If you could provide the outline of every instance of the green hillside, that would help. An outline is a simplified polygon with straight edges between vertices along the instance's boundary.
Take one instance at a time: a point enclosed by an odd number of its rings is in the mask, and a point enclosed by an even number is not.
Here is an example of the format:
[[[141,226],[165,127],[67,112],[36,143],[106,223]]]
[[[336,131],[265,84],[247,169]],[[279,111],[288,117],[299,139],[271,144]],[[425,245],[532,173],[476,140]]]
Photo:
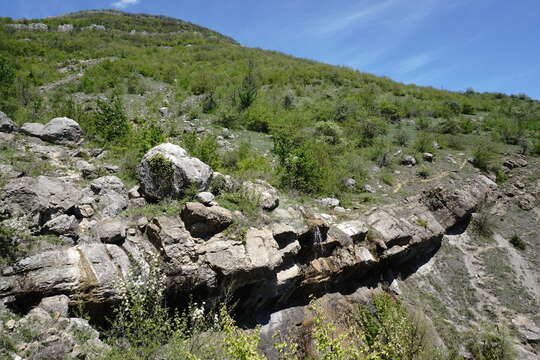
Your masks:
[[[497,154],[508,151],[540,155],[540,103],[525,96],[475,92],[472,88],[462,93],[404,84],[350,69],[292,57],[276,52],[239,46],[234,40],[193,24],[160,16],[137,15],[108,10],[80,12],[41,20],[14,21],[8,18],[1,19],[2,24],[41,22],[49,26],[48,32],[21,30],[0,26],[1,78],[0,108],[20,124],[26,122],[45,122],[56,116],[69,116],[80,122],[92,141],[112,149],[123,166],[123,179],[133,178],[133,168],[140,153],[156,143],[165,140],[181,143],[214,167],[242,178],[262,177],[281,187],[310,194],[339,196],[343,199],[352,199],[350,188],[344,185],[344,179],[353,178],[361,186],[371,174],[371,168],[376,165],[383,170],[380,177],[384,184],[393,184],[392,165],[401,160],[391,156],[398,148],[420,160],[422,153],[450,150],[464,151],[475,157],[480,168],[498,174],[501,182],[505,178],[498,168]],[[219,156],[215,137],[223,127],[238,131],[241,149]],[[204,123],[208,130],[202,142],[193,141],[183,125],[186,120]],[[74,24],[73,32],[57,32],[56,27],[63,24]],[[168,106],[168,117],[160,120],[159,108]],[[83,29],[93,24],[103,25],[105,30]],[[110,119],[123,123],[126,114],[127,124],[111,124]],[[272,134],[272,139],[257,134]],[[424,176],[429,176],[430,170],[426,167]],[[263,157],[266,150],[274,150]]]

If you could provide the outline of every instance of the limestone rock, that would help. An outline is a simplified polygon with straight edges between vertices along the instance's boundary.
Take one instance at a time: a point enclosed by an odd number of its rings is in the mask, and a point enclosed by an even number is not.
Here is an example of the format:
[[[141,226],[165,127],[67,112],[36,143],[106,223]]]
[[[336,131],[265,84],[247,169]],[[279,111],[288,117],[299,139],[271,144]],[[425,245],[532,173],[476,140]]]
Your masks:
[[[40,308],[50,313],[55,313],[61,316],[66,317],[68,316],[69,305],[70,299],[65,295],[58,295],[56,296],[48,297],[42,299],[39,305]]]
[[[71,237],[76,237],[78,230],[78,222],[75,216],[66,214],[62,214],[50,220],[43,225],[44,230],[50,233],[58,235],[63,235]]]
[[[186,151],[179,146],[168,143],[164,143],[153,148],[144,155],[137,169],[141,189],[146,196],[153,200],[157,200],[169,197],[176,198],[180,197],[189,186],[194,186],[200,191],[205,191],[208,187],[212,178],[213,172],[209,166],[198,159],[188,156]]]
[[[70,118],[64,117],[55,118],[45,125],[43,129],[42,135],[40,136],[43,140],[51,142],[57,144],[67,145],[68,144],[77,144],[81,140],[82,130],[78,123]]]
[[[230,211],[224,208],[217,206],[207,207],[199,203],[187,203],[182,211],[181,215],[186,227],[193,236],[207,238],[225,230],[229,226],[233,223],[233,217]]]
[[[271,211],[279,206],[279,194],[277,190],[265,181],[261,180],[257,180],[253,182],[248,181],[243,183],[243,186],[250,195],[251,196],[259,201],[260,205],[264,210]]]
[[[8,216],[23,219],[32,227],[41,226],[57,215],[65,213],[69,210],[74,208],[81,196],[80,191],[74,187],[68,179],[40,176],[35,178],[29,177],[18,178],[11,180],[4,188],[0,198],[3,210]]]
[[[45,125],[38,123],[26,123],[22,125],[20,129],[22,133],[26,134],[31,136],[40,137],[43,135],[43,130],[44,132]]]
[[[74,26],[71,24],[61,24],[63,25],[59,25],[57,29],[58,32],[72,32],[74,30]]]
[[[197,194],[197,200],[203,204],[207,206],[209,206],[213,204],[215,198],[213,194],[209,192],[202,192]]]
[[[0,132],[10,133],[11,132],[15,131],[17,128],[16,124],[4,113],[0,110]]]
[[[409,166],[415,166],[416,164],[417,163],[415,158],[411,156],[406,156],[402,159],[401,163],[404,165]]]
[[[334,208],[340,205],[340,201],[338,199],[332,198],[323,198],[318,200],[318,202],[324,207],[330,208]]]
[[[113,244],[121,245],[124,241],[126,237],[127,226],[125,222],[120,219],[107,219],[104,221],[96,224],[95,228],[99,239],[102,243]]]

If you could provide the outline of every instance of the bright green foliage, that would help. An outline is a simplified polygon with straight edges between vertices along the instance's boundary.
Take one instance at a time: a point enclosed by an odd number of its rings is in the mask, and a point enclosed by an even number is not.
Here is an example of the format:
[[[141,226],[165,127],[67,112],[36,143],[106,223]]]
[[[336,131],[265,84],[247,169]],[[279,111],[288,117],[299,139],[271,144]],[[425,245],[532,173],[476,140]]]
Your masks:
[[[321,180],[323,176],[322,170],[317,162],[313,148],[309,144],[305,144],[287,153],[280,165],[281,165],[281,183],[283,186],[302,191],[306,193],[315,194],[321,190]]]
[[[498,328],[494,330],[488,331],[469,341],[468,348],[472,355],[474,360],[512,360],[515,358],[512,346],[504,329]]]
[[[254,63],[250,60],[248,64],[248,71],[243,80],[241,86],[237,89],[238,102],[239,108],[242,110],[246,109],[254,102],[257,95],[258,87],[256,76],[255,74]]]
[[[15,79],[15,69],[13,64],[6,58],[2,56],[0,56],[0,88],[4,88],[5,89],[11,86],[13,83]]]
[[[185,133],[181,138],[181,143],[191,155],[199,159],[209,165],[215,169],[219,168],[221,164],[221,160],[220,156],[218,152],[218,145],[216,141],[216,137],[212,135],[205,135],[200,138],[198,138],[196,133],[191,132],[189,133]]]
[[[164,155],[158,153],[152,156],[148,161],[154,183],[159,184],[159,192],[165,195],[170,194],[172,190],[174,178],[174,166],[171,160],[167,159]]]
[[[130,130],[130,125],[121,101],[117,96],[115,96],[108,101],[100,100],[98,99],[97,104],[99,109],[96,114],[95,125],[95,129],[99,140],[105,143],[122,143],[126,140]]]

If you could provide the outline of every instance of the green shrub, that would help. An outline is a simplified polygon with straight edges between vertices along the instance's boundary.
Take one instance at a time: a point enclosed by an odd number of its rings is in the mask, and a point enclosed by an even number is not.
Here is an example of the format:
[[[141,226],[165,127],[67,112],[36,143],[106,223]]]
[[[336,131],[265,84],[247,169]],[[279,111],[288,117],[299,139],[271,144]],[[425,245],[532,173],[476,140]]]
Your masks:
[[[495,151],[492,146],[487,146],[484,144],[479,144],[476,148],[473,154],[473,165],[479,169],[484,171],[488,171],[493,169],[494,164],[497,158]]]
[[[9,87],[14,83],[15,77],[15,68],[11,61],[9,61],[6,57],[2,56],[0,56],[0,89],[5,89]]]
[[[407,146],[408,143],[410,139],[409,135],[404,131],[399,131],[395,136],[396,143],[400,146]]]
[[[195,132],[190,132],[182,135],[180,140],[182,144],[190,154],[190,155],[199,159],[213,168],[218,169],[221,165],[221,157],[218,151],[218,146],[215,135],[205,135],[199,138]]]
[[[281,167],[280,171],[281,175],[281,184],[286,187],[307,193],[312,194],[318,193],[321,189],[322,169],[320,168],[315,156],[313,149],[308,145],[304,145],[295,149],[286,156],[281,163]]]
[[[420,178],[427,179],[431,175],[430,170],[424,167],[419,170],[417,174]]]
[[[372,146],[376,137],[386,134],[388,126],[384,121],[378,118],[372,118],[374,117],[362,120],[358,126],[357,132],[361,138],[358,141],[358,147],[367,147]]]
[[[242,110],[246,109],[254,102],[256,97],[257,97],[258,87],[256,76],[255,73],[254,64],[251,60],[248,64],[248,71],[243,80],[241,86],[237,89],[236,94],[238,98],[239,108]]]
[[[99,138],[104,145],[111,144],[124,143],[126,140],[130,132],[130,125],[121,101],[119,97],[114,96],[109,100],[104,100],[98,99],[97,103],[98,109],[95,121],[95,129]]]
[[[513,360],[515,357],[513,349],[507,333],[498,327],[497,329],[484,332],[472,337],[468,342],[467,346],[469,351],[472,355],[472,360]]]
[[[433,137],[426,133],[420,133],[417,137],[414,144],[414,149],[415,151],[420,153],[429,152],[431,153],[435,151],[433,144]]]
[[[315,124],[315,135],[328,143],[332,145],[336,145],[341,143],[342,132],[340,127],[336,123],[329,121],[320,121]]]
[[[419,117],[421,118],[417,118],[415,122],[416,126],[417,129],[423,131],[427,131],[429,130],[431,125],[430,120],[426,117]]]
[[[520,238],[517,234],[515,234],[511,237],[510,242],[515,248],[516,248],[520,250],[525,250],[527,246],[527,243]]]

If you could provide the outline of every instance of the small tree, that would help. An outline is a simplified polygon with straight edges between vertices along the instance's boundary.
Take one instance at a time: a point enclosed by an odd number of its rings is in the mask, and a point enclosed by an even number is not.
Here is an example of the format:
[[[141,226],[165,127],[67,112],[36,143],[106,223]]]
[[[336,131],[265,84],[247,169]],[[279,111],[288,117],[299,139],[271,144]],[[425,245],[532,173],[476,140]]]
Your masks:
[[[126,114],[121,101],[118,96],[114,96],[110,101],[99,100],[97,101],[98,109],[96,116],[96,131],[103,142],[123,142],[126,138],[130,131],[127,115]]]
[[[241,87],[237,90],[237,94],[239,101],[239,106],[242,111],[247,108],[254,102],[257,95],[258,87],[255,72],[254,70],[255,66],[251,60],[248,64],[248,72],[244,78]]]

